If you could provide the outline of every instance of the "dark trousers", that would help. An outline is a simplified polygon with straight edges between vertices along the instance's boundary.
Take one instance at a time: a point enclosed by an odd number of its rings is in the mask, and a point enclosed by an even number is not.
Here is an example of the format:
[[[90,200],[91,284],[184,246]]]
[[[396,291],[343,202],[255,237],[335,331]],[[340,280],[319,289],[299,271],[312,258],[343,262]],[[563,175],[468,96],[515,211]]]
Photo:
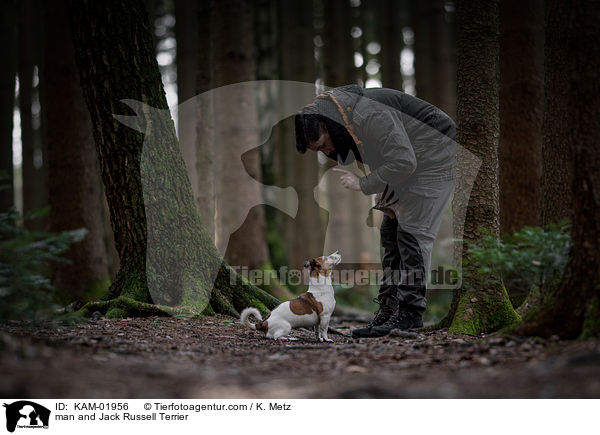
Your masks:
[[[422,314],[425,310],[426,304],[426,271],[424,258],[417,238],[400,227],[397,219],[393,219],[385,215],[380,229],[381,243],[384,250],[382,257],[383,279],[381,283],[379,293],[380,297],[394,296],[404,305]]]

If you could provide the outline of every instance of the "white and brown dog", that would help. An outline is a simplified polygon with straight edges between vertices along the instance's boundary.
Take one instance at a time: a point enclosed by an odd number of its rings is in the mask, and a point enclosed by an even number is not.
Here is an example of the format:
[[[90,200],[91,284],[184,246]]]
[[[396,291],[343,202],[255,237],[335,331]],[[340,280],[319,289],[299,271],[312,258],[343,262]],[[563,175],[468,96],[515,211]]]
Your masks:
[[[335,307],[335,300],[331,277],[331,271],[341,260],[341,256],[337,251],[329,256],[324,256],[313,259],[304,263],[304,267],[309,269],[309,287],[307,291],[296,298],[282,303],[272,311],[268,317],[263,320],[258,309],[251,307],[243,310],[240,317],[241,323],[251,329],[262,331],[267,338],[279,339],[289,334],[292,328],[309,327],[314,327],[316,341],[333,342],[327,335],[330,319]],[[260,321],[255,324],[251,323],[248,318],[250,314]]]

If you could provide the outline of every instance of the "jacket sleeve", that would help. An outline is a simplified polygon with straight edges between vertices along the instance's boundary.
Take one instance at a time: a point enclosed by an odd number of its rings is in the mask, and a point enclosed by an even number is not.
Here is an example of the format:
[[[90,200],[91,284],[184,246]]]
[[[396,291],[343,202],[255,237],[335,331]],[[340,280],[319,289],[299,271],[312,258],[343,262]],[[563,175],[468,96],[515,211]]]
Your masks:
[[[400,184],[416,170],[417,164],[413,148],[399,114],[388,110],[370,113],[361,123],[359,130],[365,147],[373,147],[381,156],[382,164],[367,175],[359,179],[361,191],[367,195],[382,192],[387,184],[394,186]]]

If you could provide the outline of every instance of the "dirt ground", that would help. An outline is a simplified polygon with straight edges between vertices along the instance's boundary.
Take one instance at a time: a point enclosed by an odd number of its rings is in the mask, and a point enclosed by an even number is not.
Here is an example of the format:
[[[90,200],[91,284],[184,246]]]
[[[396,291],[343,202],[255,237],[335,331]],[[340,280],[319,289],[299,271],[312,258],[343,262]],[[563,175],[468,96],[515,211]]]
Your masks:
[[[234,318],[218,316],[204,319],[169,318],[142,318],[117,320],[97,319],[87,324],[31,328],[15,322],[0,327],[0,396],[7,398],[313,398],[594,398],[600,397],[600,340],[573,342],[529,338],[493,336],[467,337],[450,336],[441,331],[424,334],[412,333],[375,339],[354,340],[349,335],[350,329],[361,324],[333,318],[332,327],[345,335],[329,335],[335,343],[316,343],[311,332],[293,331],[292,340],[275,342],[241,326]]]

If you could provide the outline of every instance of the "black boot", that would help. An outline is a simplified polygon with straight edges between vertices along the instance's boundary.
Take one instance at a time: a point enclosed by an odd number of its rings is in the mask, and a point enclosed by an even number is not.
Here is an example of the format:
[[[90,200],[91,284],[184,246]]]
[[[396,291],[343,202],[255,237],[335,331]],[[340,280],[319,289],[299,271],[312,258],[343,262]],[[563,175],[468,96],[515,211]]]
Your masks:
[[[373,328],[384,324],[397,313],[399,302],[397,298],[393,296],[386,296],[382,297],[372,300],[379,305],[379,307],[375,314],[374,319],[365,327],[352,330],[352,334],[353,338],[363,338],[373,337],[377,336],[371,334]]]
[[[400,306],[400,307],[396,315],[391,317],[384,323],[371,329],[372,336],[379,337],[386,335],[394,329],[406,330],[410,329],[423,327],[422,317],[421,314],[405,306]]]

